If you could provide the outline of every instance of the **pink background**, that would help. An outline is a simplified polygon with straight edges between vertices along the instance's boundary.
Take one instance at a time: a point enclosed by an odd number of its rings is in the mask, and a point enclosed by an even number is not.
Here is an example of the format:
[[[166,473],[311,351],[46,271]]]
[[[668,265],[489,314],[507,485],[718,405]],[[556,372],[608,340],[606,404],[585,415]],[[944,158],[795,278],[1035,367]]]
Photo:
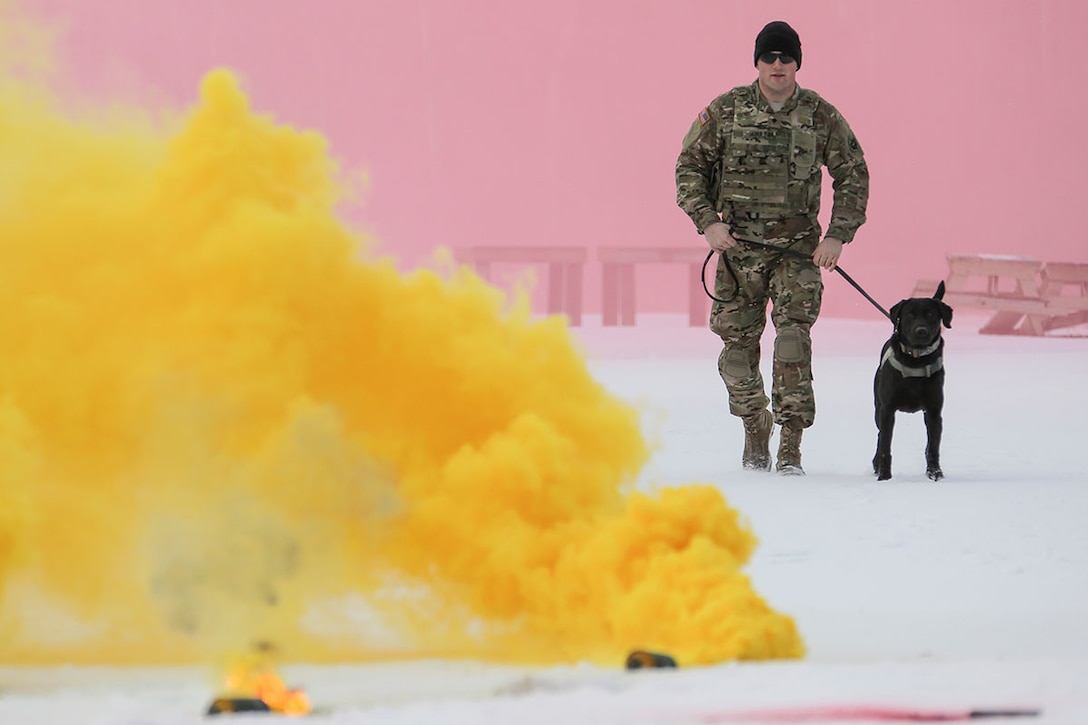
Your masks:
[[[194,102],[201,76],[221,65],[238,71],[256,108],[290,124],[323,132],[346,169],[365,169],[373,182],[362,204],[344,211],[349,221],[374,233],[382,251],[396,256],[406,268],[425,262],[435,248],[477,244],[586,245],[619,244],[703,247],[690,222],[674,204],[673,166],[682,136],[698,111],[722,91],[754,80],[753,37],[767,20],[786,19],[799,31],[805,54],[798,82],[819,92],[846,115],[867,154],[872,176],[870,219],[841,259],[843,268],[886,306],[909,294],[916,279],[943,277],[946,251],[1021,254],[1048,260],[1088,261],[1088,246],[1080,215],[1088,157],[1083,42],[1088,35],[1088,4],[1080,0],[923,0],[904,2],[783,0],[773,6],[717,0],[551,0],[545,3],[496,0],[94,0],[26,0],[25,10],[63,30],[58,48],[69,87],[99,97],[183,106]],[[640,271],[639,309],[683,311],[687,300],[685,269]],[[824,314],[843,317],[879,316],[858,294],[837,278],[828,280]],[[585,303],[591,313],[599,307],[599,268],[592,262],[586,269]]]

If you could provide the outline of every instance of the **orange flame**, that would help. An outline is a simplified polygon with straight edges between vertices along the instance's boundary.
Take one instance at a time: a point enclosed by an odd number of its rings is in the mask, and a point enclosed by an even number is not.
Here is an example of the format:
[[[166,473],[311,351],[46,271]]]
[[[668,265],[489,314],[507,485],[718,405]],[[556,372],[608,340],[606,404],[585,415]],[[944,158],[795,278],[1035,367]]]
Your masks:
[[[260,643],[254,652],[238,659],[229,666],[225,679],[225,686],[231,697],[259,698],[274,712],[291,715],[307,714],[313,709],[308,695],[302,688],[289,688],[276,671],[274,659],[276,652],[275,647],[268,643]]]

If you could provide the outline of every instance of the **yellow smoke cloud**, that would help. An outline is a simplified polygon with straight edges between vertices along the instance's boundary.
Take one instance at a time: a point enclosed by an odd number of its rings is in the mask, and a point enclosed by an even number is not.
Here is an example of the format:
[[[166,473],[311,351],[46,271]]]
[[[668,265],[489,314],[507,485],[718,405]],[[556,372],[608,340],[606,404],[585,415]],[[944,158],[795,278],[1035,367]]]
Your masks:
[[[618,662],[631,647],[660,648],[686,663],[800,656],[804,649],[792,620],[768,608],[742,573],[756,539],[714,488],[699,484],[640,494],[630,489],[648,454],[635,409],[610,395],[591,377],[561,318],[539,320],[467,271],[450,267],[404,275],[366,248],[368,241],[339,222],[334,209],[344,190],[324,139],[253,112],[234,75],[217,70],[204,78],[196,107],[173,121],[157,122],[132,110],[75,115],[35,84],[8,79],[0,88],[0,338],[6,341],[0,370],[0,660],[11,663],[48,662],[148,663],[200,661],[268,639],[294,660],[456,655],[538,662],[588,660]]]

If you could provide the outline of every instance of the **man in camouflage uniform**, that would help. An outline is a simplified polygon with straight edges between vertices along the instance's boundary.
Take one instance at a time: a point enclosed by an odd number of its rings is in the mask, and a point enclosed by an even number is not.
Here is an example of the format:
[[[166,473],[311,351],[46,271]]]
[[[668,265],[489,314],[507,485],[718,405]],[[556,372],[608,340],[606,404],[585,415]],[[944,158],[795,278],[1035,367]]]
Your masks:
[[[715,284],[715,301],[709,328],[723,339],[718,369],[727,388],[731,413],[742,418],[746,435],[742,463],[746,469],[770,470],[769,440],[775,421],[782,427],[776,468],[782,474],[802,474],[800,447],[802,430],[812,425],[816,409],[812,386],[810,329],[819,314],[823,287],[820,268],[834,270],[842,250],[865,220],[869,179],[863,153],[843,116],[816,93],[798,86],[794,77],[802,62],[799,35],[786,22],[776,21],[765,26],[756,38],[754,59],[759,79],[719,96],[700,113],[685,137],[676,166],[677,200],[712,249],[720,253]],[[766,395],[760,368],[760,341],[765,327],[768,301],[772,304],[771,319],[776,331],[771,398]],[[833,178],[834,199],[829,227],[823,239],[818,219],[823,166]],[[812,261],[746,244],[745,239],[812,255]]]

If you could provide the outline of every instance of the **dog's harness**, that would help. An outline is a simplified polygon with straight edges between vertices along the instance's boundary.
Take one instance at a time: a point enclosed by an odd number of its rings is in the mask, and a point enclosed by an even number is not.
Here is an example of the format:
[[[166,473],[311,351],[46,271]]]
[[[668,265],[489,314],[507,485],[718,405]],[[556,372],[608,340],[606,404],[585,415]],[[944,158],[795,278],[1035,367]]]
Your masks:
[[[930,377],[943,368],[943,356],[938,356],[936,360],[926,365],[919,367],[909,367],[900,362],[894,353],[893,347],[889,346],[882,357],[881,364],[888,363],[904,377]],[[939,339],[928,347],[917,350],[909,348],[901,343],[899,345],[901,351],[910,357],[919,358],[933,353],[939,348],[941,340]]]

